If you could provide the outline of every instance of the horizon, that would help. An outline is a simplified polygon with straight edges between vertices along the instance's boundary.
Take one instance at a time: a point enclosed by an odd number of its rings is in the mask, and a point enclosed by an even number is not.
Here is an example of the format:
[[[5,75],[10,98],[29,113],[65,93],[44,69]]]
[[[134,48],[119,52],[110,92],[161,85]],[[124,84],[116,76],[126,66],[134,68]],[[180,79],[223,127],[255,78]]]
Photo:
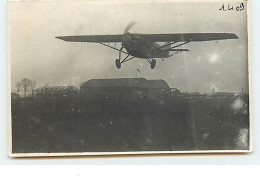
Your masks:
[[[94,79],[90,79],[78,85],[69,85],[71,84],[65,85],[50,85],[47,83],[43,85],[39,86],[37,85],[37,81],[34,82],[36,82],[36,86],[35,90],[37,89],[46,87],[46,88],[63,87],[75,87],[80,90],[81,86],[85,83],[90,80],[98,80],[115,79],[131,79],[136,78],[140,79],[141,78],[147,80],[149,80],[143,77],[134,77],[130,78],[106,78]],[[245,91],[244,88],[240,88],[240,92],[239,90],[235,91],[228,91],[230,92],[224,91],[216,91],[216,90],[214,87],[207,92],[200,92],[199,90],[195,91],[182,91],[180,90],[181,93],[193,93],[206,94],[223,93],[243,94],[249,94],[248,91]],[[171,87],[165,80],[161,79],[151,79],[154,80],[162,80],[166,82],[169,87],[169,89],[173,89],[174,88],[179,90],[179,88],[175,87]],[[11,90],[11,93],[21,94],[19,93],[17,93],[17,91]],[[48,84],[47,85],[47,86],[44,85]],[[116,86],[115,88],[117,88]],[[131,88],[130,86],[129,88]],[[214,89],[214,93],[213,91]]]

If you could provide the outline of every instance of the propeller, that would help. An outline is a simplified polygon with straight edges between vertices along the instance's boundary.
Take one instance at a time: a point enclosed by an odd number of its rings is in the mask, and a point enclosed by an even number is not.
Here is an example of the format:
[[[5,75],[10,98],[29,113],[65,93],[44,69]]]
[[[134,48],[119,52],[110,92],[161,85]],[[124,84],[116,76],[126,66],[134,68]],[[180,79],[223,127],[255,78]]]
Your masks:
[[[134,21],[130,22],[126,27],[124,33],[125,34],[137,23]]]

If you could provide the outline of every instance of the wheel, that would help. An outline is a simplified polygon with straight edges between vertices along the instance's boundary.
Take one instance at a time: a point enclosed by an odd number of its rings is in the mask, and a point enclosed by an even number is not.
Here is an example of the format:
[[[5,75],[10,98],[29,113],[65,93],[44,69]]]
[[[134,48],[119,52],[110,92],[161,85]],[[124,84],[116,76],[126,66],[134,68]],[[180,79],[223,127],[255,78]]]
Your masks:
[[[154,69],[156,65],[156,60],[154,59],[152,59],[151,65],[151,69]]]
[[[121,64],[119,59],[116,59],[115,63],[117,68],[120,69],[121,68]]]

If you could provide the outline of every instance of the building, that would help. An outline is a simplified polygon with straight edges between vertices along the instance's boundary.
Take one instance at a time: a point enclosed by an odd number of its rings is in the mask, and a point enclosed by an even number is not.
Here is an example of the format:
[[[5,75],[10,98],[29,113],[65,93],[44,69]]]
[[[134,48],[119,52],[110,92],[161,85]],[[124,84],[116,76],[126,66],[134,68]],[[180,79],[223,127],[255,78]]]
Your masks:
[[[225,92],[216,92],[210,95],[215,98],[232,98],[236,96],[236,94],[235,93]]]
[[[147,80],[144,78],[117,78],[115,79],[93,79],[86,82],[80,87],[80,93],[82,97],[89,98],[104,98],[123,99],[134,100],[142,98],[156,99],[162,96],[167,94],[170,89],[167,83],[163,80]]]
[[[11,95],[11,99],[19,99],[20,97],[21,96],[17,93],[13,93],[12,91]]]
[[[188,99],[203,98],[206,96],[198,92],[190,92],[192,93],[185,92],[183,95],[184,98]]]
[[[183,93],[179,92],[181,91],[176,88],[170,88],[167,93],[169,96],[183,96]]]
[[[79,93],[79,89],[73,86],[50,86],[46,87],[40,87],[36,89],[35,88],[34,94],[37,96],[54,96],[59,97],[63,96],[63,97],[67,96],[71,96],[78,95]]]

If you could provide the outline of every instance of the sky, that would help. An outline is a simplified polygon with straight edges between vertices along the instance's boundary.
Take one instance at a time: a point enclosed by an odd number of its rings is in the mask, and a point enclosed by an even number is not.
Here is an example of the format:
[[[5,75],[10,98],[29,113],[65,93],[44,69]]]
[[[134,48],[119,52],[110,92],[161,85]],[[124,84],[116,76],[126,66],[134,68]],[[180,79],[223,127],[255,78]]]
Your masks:
[[[119,78],[135,78],[137,69],[141,70],[136,75],[148,79],[163,79],[173,88],[177,88],[183,92],[197,92],[206,93],[211,92],[214,86],[215,91],[224,92],[240,92],[242,88],[248,92],[248,61],[247,14],[246,10],[240,11],[219,11],[224,3],[205,2],[183,3],[169,2],[99,2],[89,2],[76,1],[72,2],[8,2],[8,55],[11,72],[11,90],[15,91],[15,84],[23,78],[27,78],[37,81],[37,87],[43,86],[47,82],[50,86],[71,85],[78,87],[83,83],[90,79]],[[125,28],[133,20],[137,24],[129,31],[133,33],[150,34],[213,32],[235,33],[240,39],[205,42],[192,42],[181,47],[191,50],[173,56],[162,61],[158,59],[155,69],[151,69],[149,63],[144,59],[136,58],[122,65],[121,69],[116,69],[115,60],[118,56],[118,52],[99,44],[66,42],[55,38],[56,36],[75,35],[92,35],[123,34]],[[225,7],[229,4],[235,8],[242,2],[224,2]],[[119,43],[116,48],[121,48]]]

